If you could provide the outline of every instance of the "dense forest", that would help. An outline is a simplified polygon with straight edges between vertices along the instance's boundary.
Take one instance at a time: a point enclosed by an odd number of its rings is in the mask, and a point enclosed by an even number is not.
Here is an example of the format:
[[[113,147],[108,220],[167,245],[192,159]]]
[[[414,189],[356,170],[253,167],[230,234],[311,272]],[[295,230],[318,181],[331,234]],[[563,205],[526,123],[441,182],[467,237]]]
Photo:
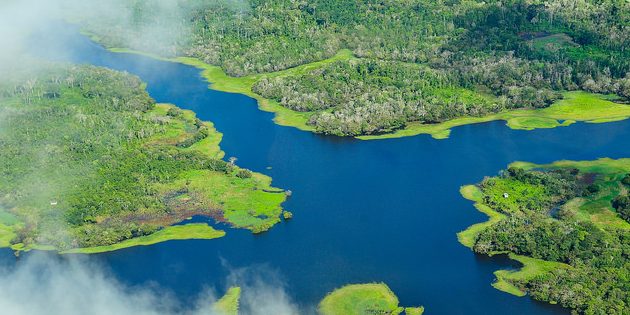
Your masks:
[[[156,105],[144,89],[144,85],[137,77],[124,73],[88,66],[69,66],[42,64],[36,72],[29,70],[14,70],[10,78],[4,78],[0,83],[0,168],[2,173],[0,186],[0,223],[12,216],[15,235],[9,242],[20,246],[47,245],[60,249],[108,245],[132,238],[150,234],[194,215],[203,215],[257,232],[264,231],[280,220],[284,192],[269,187],[270,179],[222,160],[223,153],[218,146],[221,136],[212,126],[197,119],[192,112],[180,110],[170,105]]]
[[[514,285],[529,292],[533,298],[560,304],[582,314],[627,314],[630,310],[630,283],[627,278],[630,273],[630,225],[627,221],[627,200],[630,187],[630,166],[626,160],[622,166],[601,164],[593,165],[570,164],[540,168],[534,166],[525,168],[511,167],[497,177],[487,178],[478,186],[483,194],[482,203],[505,216],[502,220],[488,226],[477,235],[474,241],[473,250],[478,253],[485,254],[508,252],[548,261],[567,264],[569,268],[557,268],[531,278],[514,281]]]
[[[464,115],[478,116],[507,109],[545,107],[561,96],[560,91],[580,89],[600,93],[614,93],[626,99],[630,96],[630,28],[630,3],[624,0],[571,0],[537,1],[533,0],[479,1],[464,0],[448,1],[411,0],[407,1],[340,0],[292,1],[287,0],[213,1],[186,0],[165,7],[149,1],[130,1],[131,23],[107,23],[94,19],[85,23],[87,29],[97,34],[105,45],[128,47],[171,55],[191,56],[221,67],[230,75],[239,76],[276,71],[330,57],[343,48],[351,49],[359,60],[341,61],[304,74],[260,81],[254,88],[256,92],[294,110],[313,113],[309,122],[318,132],[340,135],[356,135],[381,133],[404,127],[409,122],[435,123]],[[169,30],[154,37],[145,35],[148,25],[156,25]],[[178,30],[183,36],[164,36]],[[170,23],[163,16],[176,16]]]

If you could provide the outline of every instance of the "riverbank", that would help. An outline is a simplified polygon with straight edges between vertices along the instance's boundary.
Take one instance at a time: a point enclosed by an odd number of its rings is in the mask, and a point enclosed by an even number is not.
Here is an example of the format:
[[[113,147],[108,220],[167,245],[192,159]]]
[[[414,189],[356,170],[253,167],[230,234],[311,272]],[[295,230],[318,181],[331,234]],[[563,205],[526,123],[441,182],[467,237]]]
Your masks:
[[[111,52],[135,54],[144,56],[164,61],[175,62],[195,67],[202,70],[202,75],[210,84],[209,88],[219,91],[246,95],[257,100],[259,108],[264,111],[275,113],[274,123],[284,126],[294,127],[304,131],[314,131],[313,127],[307,124],[309,117],[314,113],[303,112],[299,112],[283,107],[278,102],[263,97],[253,92],[252,87],[256,82],[262,79],[296,75],[314,70],[334,62],[342,60],[349,60],[354,58],[351,51],[346,49],[340,51],[330,58],[315,62],[302,65],[277,72],[256,74],[242,77],[233,77],[226,74],[219,66],[209,65],[198,59],[187,57],[166,58],[144,52],[121,48],[108,48]]]
[[[521,297],[526,295],[526,293],[513,284],[522,281],[526,281],[538,275],[542,275],[551,269],[565,264],[559,264],[531,258],[507,252],[490,253],[490,256],[503,254],[507,255],[510,259],[515,260],[521,263],[522,267],[516,270],[498,270],[494,272],[496,279],[492,284],[493,287],[501,291]],[[472,250],[477,238],[482,231],[506,218],[504,214],[498,212],[483,203],[483,194],[479,187],[472,185],[462,186],[460,190],[461,195],[466,199],[474,202],[474,208],[488,216],[488,221],[477,223],[458,233],[457,236],[460,243]]]
[[[191,111],[168,104],[157,104],[148,96],[144,84],[138,78],[125,73],[89,66],[70,67],[52,64],[35,73],[16,71],[15,84],[20,84],[22,77],[36,77],[37,85],[32,90],[16,91],[9,85],[2,87],[3,96],[0,110],[15,113],[5,120],[7,129],[0,137],[6,148],[0,154],[5,167],[6,178],[0,190],[0,247],[9,247],[16,252],[34,250],[54,250],[64,253],[97,253],[173,240],[194,239],[212,239],[224,236],[225,232],[204,224],[175,225],[194,215],[203,216],[236,228],[248,229],[254,233],[264,232],[281,221],[282,204],[288,196],[283,190],[272,187],[270,177],[238,167],[234,160],[224,161],[224,153],[219,146],[223,135],[209,122],[203,122]],[[35,137],[31,130],[40,130]],[[40,152],[47,152],[43,160]]]
[[[463,117],[436,124],[411,123],[405,128],[390,134],[356,137],[365,140],[396,138],[426,134],[430,135],[436,139],[445,139],[449,137],[452,128],[465,125],[501,120],[506,121],[506,125],[512,129],[529,130],[567,126],[577,122],[601,123],[624,120],[630,118],[630,105],[621,104],[613,102],[610,96],[579,91],[563,92],[564,98],[556,102],[549,107],[540,109],[524,109],[512,110],[482,117]]]
[[[62,254],[91,254],[107,252],[137,246],[146,246],[168,241],[179,240],[198,240],[203,239],[208,240],[222,237],[226,235],[225,231],[217,230],[210,226],[204,223],[195,223],[186,225],[168,226],[150,235],[133,238],[112,245],[72,249],[59,252]]]
[[[458,234],[459,242],[479,254],[494,255],[503,254],[521,263],[522,267],[516,270],[499,270],[495,272],[496,281],[491,285],[497,289],[518,296],[523,296],[530,292],[533,298],[588,313],[587,310],[612,307],[613,302],[590,300],[590,296],[608,294],[619,289],[616,285],[627,271],[627,258],[619,255],[621,248],[625,247],[630,224],[624,214],[621,200],[627,199],[630,186],[630,159],[616,159],[604,158],[592,161],[560,161],[543,165],[524,162],[514,162],[498,176],[485,178],[479,185],[461,187],[462,197],[475,202],[476,209],[490,216],[488,221],[473,225]],[[593,280],[576,291],[574,284],[583,282],[586,277]],[[567,294],[574,294],[576,298],[567,298]]]
[[[630,118],[630,105],[615,102],[613,96],[592,93],[581,91],[563,92],[563,99],[557,101],[549,107],[540,109],[516,109],[480,117],[462,117],[435,124],[427,124],[415,122],[410,123],[404,128],[387,134],[356,136],[362,140],[372,140],[398,138],[426,134],[431,136],[435,139],[447,139],[452,129],[459,126],[503,120],[510,129],[529,130],[568,126],[577,122],[602,123],[624,120]],[[153,54],[122,48],[109,48],[111,52],[137,54],[160,60],[180,63],[196,67],[202,70],[202,75],[210,84],[210,88],[215,90],[246,95],[257,100],[259,108],[264,111],[275,113],[274,122],[280,125],[294,127],[304,131],[315,132],[314,127],[308,124],[309,119],[315,112],[298,112],[282,106],[276,101],[265,98],[253,92],[252,88],[255,83],[262,79],[296,75],[320,68],[328,64],[342,60],[356,59],[350,50],[341,50],[331,58],[272,73],[264,73],[239,77],[232,77],[226,74],[220,67],[207,64],[198,59],[188,57],[164,58]]]

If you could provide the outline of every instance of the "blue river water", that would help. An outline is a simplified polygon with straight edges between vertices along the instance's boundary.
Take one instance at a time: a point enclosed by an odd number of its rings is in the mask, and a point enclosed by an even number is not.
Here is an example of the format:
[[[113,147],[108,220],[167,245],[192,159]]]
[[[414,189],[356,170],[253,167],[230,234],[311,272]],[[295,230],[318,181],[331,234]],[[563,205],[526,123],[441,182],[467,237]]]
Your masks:
[[[145,247],[136,247],[93,256],[125,284],[136,285],[152,282],[172,291],[182,300],[194,296],[205,286],[224,287],[229,268],[264,265],[276,270],[285,281],[289,296],[302,306],[314,305],[333,289],[349,283],[386,282],[405,306],[424,305],[428,314],[567,314],[566,309],[503,293],[491,287],[494,270],[519,266],[504,257],[490,258],[476,255],[457,241],[456,233],[486,218],[458,193],[461,185],[479,182],[485,175],[493,175],[510,163],[519,160],[546,163],[561,159],[588,160],[603,157],[617,158],[630,156],[630,121],[601,124],[578,124],[562,128],[528,131],[510,130],[503,121],[456,127],[448,140],[436,140],[426,135],[397,139],[369,141],[323,136],[273,124],[273,115],[259,110],[255,101],[245,96],[209,90],[196,68],[134,55],[111,53],[81,35],[71,26],[44,36],[38,42],[40,53],[54,59],[103,66],[136,74],[146,82],[149,94],[159,102],[167,102],[196,112],[199,118],[213,122],[224,135],[221,145],[227,157],[237,156],[239,165],[272,176],[274,186],[292,190],[293,194],[283,206],[294,213],[294,220],[276,225],[267,233],[255,235],[243,230],[228,229],[226,237],[216,240],[173,241]]]

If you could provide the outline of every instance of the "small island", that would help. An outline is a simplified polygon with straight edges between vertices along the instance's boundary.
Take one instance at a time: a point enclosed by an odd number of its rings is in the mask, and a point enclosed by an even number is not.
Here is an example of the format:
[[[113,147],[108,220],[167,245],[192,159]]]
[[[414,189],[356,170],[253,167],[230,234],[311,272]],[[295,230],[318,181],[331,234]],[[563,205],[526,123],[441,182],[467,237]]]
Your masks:
[[[148,245],[169,240],[220,238],[226,232],[204,223],[184,223],[191,216],[201,216],[232,227],[248,229],[255,233],[264,232],[280,221],[284,210],[281,205],[287,197],[283,190],[271,187],[271,178],[245,169],[223,159],[224,155],[219,146],[222,136],[210,123],[199,120],[194,113],[168,104],[155,104],[144,89],[144,84],[136,76],[96,67],[42,64],[27,70],[20,66],[0,85],[0,109],[3,125],[0,134],[0,162],[3,172],[0,188],[0,247],[10,247],[16,251],[35,249],[55,250],[66,253],[96,253],[140,245]]]
[[[222,298],[213,303],[212,308],[213,314],[224,315],[238,315],[240,302],[241,291],[241,287],[230,287]]]
[[[486,222],[476,224],[458,234],[459,241],[476,253],[489,255],[506,254],[524,265],[520,270],[500,270],[495,273],[497,281],[492,285],[500,290],[520,296],[529,293],[533,298],[569,308],[580,314],[626,314],[630,311],[627,275],[630,271],[630,260],[626,250],[630,244],[630,159],[600,159],[595,161],[561,161],[546,165],[518,162],[512,164],[497,176],[485,178],[480,184],[461,187],[461,192],[464,197],[475,202],[475,207],[491,218]]]
[[[318,313],[322,315],[353,315],[372,314],[397,315],[401,314],[408,315],[422,315],[424,311],[424,307],[400,307],[398,299],[388,286],[383,283],[369,283],[367,284],[360,284],[348,285],[335,290],[326,296],[320,303],[318,309]],[[241,290],[239,287],[231,287],[223,297],[214,303],[212,307],[214,311],[221,315],[238,315]]]
[[[323,315],[350,315],[373,314],[382,314],[395,315],[399,314],[414,315],[421,315],[424,311],[423,307],[400,307],[398,299],[388,286],[383,283],[369,283],[367,284],[360,284],[348,285],[335,290],[326,296],[319,304],[319,313]]]

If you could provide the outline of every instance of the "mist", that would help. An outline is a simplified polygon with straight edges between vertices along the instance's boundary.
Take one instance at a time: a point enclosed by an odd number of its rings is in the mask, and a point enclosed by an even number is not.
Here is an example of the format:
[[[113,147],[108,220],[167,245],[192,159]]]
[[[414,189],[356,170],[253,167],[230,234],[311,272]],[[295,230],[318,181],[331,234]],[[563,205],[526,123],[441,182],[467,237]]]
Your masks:
[[[185,315],[221,315],[214,311],[212,305],[221,295],[211,289],[200,291],[192,305],[182,305],[172,292],[155,284],[148,284],[141,286],[131,286],[124,284],[107,272],[106,268],[91,258],[76,256],[57,256],[49,254],[35,253],[20,260],[13,266],[0,266],[0,309],[3,314],[22,315],[46,314],[83,315],[87,314],[98,315],[104,314],[131,315],[178,314]],[[300,313],[296,305],[291,302],[285,290],[285,286],[276,273],[265,267],[251,267],[233,270],[227,278],[228,286],[241,286],[240,314],[249,315],[287,314],[291,315]]]
[[[185,17],[192,9],[217,3],[244,8],[249,8],[245,1],[223,0],[195,1],[161,0],[134,1],[124,0],[110,0],[106,1],[92,0],[0,0],[0,66],[9,64],[17,58],[27,53],[29,36],[36,32],[49,28],[52,22],[64,21],[81,25],[82,29],[88,33],[109,34],[113,36],[104,35],[101,40],[111,46],[136,49],[168,56],[176,55],[178,47],[190,39],[190,26]]]
[[[132,286],[119,279],[94,257],[56,255],[48,253],[30,253],[15,261],[0,260],[0,313],[15,315],[61,314],[70,315],[99,314],[142,315],[165,314],[200,315],[217,315],[212,305],[229,286],[241,286],[240,314],[249,315],[285,314],[289,315],[301,313],[291,300],[285,285],[278,273],[265,267],[227,268],[229,275],[225,281],[228,285],[217,292],[212,282],[195,297],[190,305],[179,300],[171,290],[152,283]],[[98,27],[110,27],[116,29],[128,28],[132,31],[118,38],[109,39],[111,45],[170,55],[177,53],[177,46],[188,39],[189,26],[183,18],[185,13],[177,0],[126,1],[122,0],[107,1],[87,0],[0,0],[0,83],[10,79],[14,69],[39,70],[40,61],[28,54],[34,49],[44,50],[49,49],[44,41],[33,44],[31,36],[49,29],[61,21],[81,24],[84,29],[98,31]],[[151,16],[138,24],[138,10],[134,10],[130,3],[150,6]],[[0,132],[6,132],[3,127],[10,114],[0,109]],[[225,0],[221,2],[245,8],[249,5],[244,1]],[[33,183],[26,182],[24,187],[30,187]],[[216,1],[204,1],[204,6]],[[60,56],[65,52],[61,51],[54,54]]]

